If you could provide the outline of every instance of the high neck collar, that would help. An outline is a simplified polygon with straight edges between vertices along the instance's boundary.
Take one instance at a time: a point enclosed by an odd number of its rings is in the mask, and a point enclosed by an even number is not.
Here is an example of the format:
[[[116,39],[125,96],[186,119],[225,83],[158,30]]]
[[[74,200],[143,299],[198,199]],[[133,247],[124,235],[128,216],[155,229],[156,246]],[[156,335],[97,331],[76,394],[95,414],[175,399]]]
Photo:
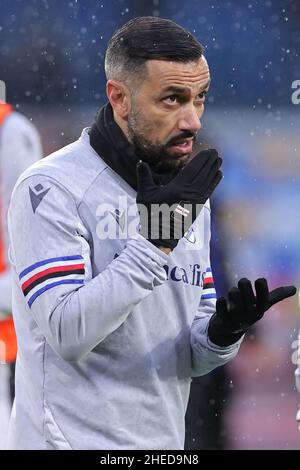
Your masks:
[[[98,113],[95,121],[90,130],[90,143],[93,148],[98,154],[107,164],[111,168],[123,178],[133,189],[137,190],[136,165],[140,158],[136,155],[134,146],[128,140],[114,119],[113,110],[109,102],[100,109]],[[171,180],[174,176],[176,172],[160,174],[152,171],[154,181],[158,184],[165,184]]]

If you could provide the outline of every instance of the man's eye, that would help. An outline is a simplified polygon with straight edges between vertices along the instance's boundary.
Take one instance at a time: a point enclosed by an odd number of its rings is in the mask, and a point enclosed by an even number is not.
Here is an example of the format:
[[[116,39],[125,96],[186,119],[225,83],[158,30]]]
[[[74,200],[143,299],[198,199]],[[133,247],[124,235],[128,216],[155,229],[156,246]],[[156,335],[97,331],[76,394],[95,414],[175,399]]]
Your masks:
[[[163,101],[165,101],[170,104],[172,103],[173,104],[179,101],[179,99],[178,95],[174,94],[175,95],[170,95],[164,98],[163,97]],[[203,100],[204,100],[208,92],[207,93],[207,90],[198,94],[198,99]]]
[[[204,92],[199,93],[199,95],[198,95],[200,99],[204,99],[206,96],[208,92],[206,91],[202,91]]]
[[[170,100],[169,101],[169,103],[175,103],[178,97],[177,95],[171,95],[169,96],[165,98],[164,97],[164,101]]]

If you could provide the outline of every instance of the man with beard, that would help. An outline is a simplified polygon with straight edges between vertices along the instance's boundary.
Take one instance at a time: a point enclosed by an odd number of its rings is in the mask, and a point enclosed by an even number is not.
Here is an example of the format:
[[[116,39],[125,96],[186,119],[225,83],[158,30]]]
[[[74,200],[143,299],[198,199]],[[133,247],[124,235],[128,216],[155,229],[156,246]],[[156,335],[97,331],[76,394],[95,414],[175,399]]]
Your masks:
[[[244,333],[272,304],[293,294],[296,288],[285,286],[269,294],[266,280],[256,280],[256,298],[249,280],[243,279],[230,293],[230,305],[223,299],[216,300],[209,258],[210,220],[209,197],[221,179],[221,160],[215,150],[193,152],[211,76],[201,44],[187,31],[171,21],[152,17],[142,17],[129,21],[109,41],[105,62],[108,103],[101,109],[93,126],[84,130],[79,140],[62,149],[25,172],[15,188],[10,209],[9,222],[14,279],[14,315],[19,347],[16,378],[16,399],[11,418],[10,447],[17,449],[181,449],[184,445],[184,418],[192,377],[204,374],[232,359],[237,353]]]

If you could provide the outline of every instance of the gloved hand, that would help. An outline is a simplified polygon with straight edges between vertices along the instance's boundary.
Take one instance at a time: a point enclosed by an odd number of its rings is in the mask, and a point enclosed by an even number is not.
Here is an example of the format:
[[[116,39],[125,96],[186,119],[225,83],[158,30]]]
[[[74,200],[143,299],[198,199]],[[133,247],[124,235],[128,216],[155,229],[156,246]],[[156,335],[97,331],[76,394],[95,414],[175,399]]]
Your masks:
[[[248,279],[244,278],[238,282],[238,288],[235,287],[230,290],[228,296],[228,304],[224,296],[218,299],[216,305],[216,313],[210,318],[208,329],[208,337],[213,343],[222,347],[226,347],[235,342],[249,329],[249,327],[262,318],[265,312],[272,306],[278,302],[287,298],[295,294],[297,289],[293,286],[288,286],[280,287],[270,292],[268,286],[266,279],[260,278],[255,281],[256,297],[254,294],[251,283]]]
[[[141,230],[141,234],[156,246],[161,246],[174,249],[179,241],[190,227],[199,213],[206,201],[210,196],[222,178],[222,173],[219,169],[221,165],[222,161],[215,149],[200,151],[169,183],[164,186],[157,185],[154,181],[152,175],[151,170],[148,164],[144,162],[137,162],[137,202],[140,215]],[[163,217],[161,217],[159,206],[164,204],[165,211]]]

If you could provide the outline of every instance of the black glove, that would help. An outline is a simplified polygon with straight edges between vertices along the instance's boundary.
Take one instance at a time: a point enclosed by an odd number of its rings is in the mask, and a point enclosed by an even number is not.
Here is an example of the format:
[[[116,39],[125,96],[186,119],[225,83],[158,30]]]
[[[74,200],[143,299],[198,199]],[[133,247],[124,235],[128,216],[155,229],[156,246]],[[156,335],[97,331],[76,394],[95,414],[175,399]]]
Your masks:
[[[248,279],[244,278],[238,282],[238,288],[234,287],[228,292],[228,304],[224,296],[218,299],[216,305],[216,312],[209,321],[208,332],[209,339],[215,344],[221,346],[228,346],[238,340],[249,328],[253,324],[262,318],[265,312],[272,306],[278,302],[296,294],[296,288],[293,286],[288,286],[280,287],[270,292],[268,286],[266,279],[260,278],[255,281],[256,297],[254,295],[251,283]]]
[[[137,162],[137,202],[140,215],[141,229],[141,234],[156,246],[162,246],[174,249],[179,241],[190,227],[199,213],[203,206],[214,190],[222,178],[222,173],[219,169],[221,165],[222,161],[215,149],[200,151],[169,183],[164,186],[157,185],[153,180],[151,170],[148,164],[144,162]],[[159,205],[164,205],[166,211],[162,217],[160,212]]]

